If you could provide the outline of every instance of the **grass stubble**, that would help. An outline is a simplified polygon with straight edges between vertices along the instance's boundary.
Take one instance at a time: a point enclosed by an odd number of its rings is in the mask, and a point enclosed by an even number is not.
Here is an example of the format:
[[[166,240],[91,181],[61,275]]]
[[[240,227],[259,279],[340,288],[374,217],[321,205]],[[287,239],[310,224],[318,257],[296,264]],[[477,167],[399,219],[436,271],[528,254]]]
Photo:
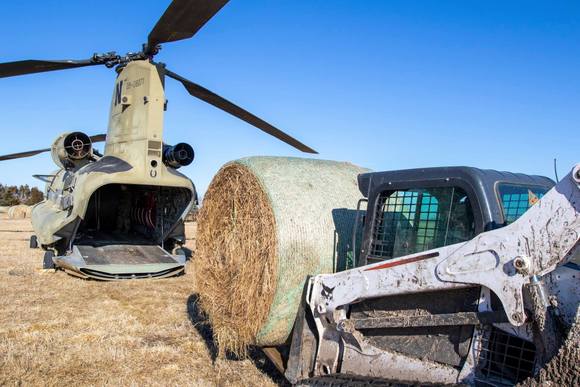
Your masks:
[[[159,385],[242,386],[252,385],[261,386],[276,385],[263,370],[271,367],[263,357],[232,360],[216,356],[203,334],[188,315],[188,301],[195,292],[194,267],[189,262],[184,276],[169,279],[114,282],[81,281],[60,271],[41,271],[43,251],[27,248],[32,230],[29,219],[9,219],[2,213],[0,221],[0,385]],[[190,223],[186,225],[188,236],[193,234],[195,225]],[[193,320],[200,324],[200,316],[194,316]],[[193,249],[192,242],[188,242],[189,247]]]

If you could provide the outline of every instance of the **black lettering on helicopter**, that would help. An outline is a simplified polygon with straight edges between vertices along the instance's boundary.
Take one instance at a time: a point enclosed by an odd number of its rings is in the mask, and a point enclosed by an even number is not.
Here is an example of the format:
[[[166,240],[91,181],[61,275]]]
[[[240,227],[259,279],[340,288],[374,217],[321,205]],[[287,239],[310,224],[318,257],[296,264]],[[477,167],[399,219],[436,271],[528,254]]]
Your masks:
[[[140,78],[134,81],[126,82],[126,90],[128,90],[132,88],[136,88],[142,86],[144,83],[144,78]]]
[[[115,99],[114,106],[116,106],[121,103],[122,93],[123,80],[122,80],[118,82],[115,88]]]

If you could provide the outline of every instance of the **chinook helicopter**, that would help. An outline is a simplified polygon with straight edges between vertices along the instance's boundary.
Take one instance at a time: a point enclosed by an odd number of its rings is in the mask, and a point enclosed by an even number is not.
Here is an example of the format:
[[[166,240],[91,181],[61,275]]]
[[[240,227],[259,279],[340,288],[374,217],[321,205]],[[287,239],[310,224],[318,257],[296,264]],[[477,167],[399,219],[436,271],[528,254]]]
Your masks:
[[[140,51],[122,56],[115,53],[97,54],[86,60],[29,60],[0,63],[0,78],[36,73],[100,65],[115,69],[117,74],[113,92],[107,133],[91,136],[80,132],[64,133],[57,137],[50,148],[0,156],[0,161],[32,156],[49,151],[59,170],[50,175],[35,175],[47,183],[45,200],[33,208],[31,218],[35,235],[31,239],[31,246],[46,249],[43,268],[59,268],[75,276],[104,280],[113,280],[172,276],[183,272],[186,259],[183,247],[185,242],[184,219],[197,199],[194,183],[176,169],[191,163],[195,157],[192,147],[184,142],[171,146],[163,142],[163,118],[167,105],[163,87],[167,77],[181,83],[190,95],[208,103],[246,122],[304,152],[318,153],[311,148],[238,106],[207,89],[169,70],[165,64],[154,61],[161,44],[190,38],[226,4],[229,0],[173,0],[149,34]],[[93,143],[106,141],[103,154],[94,149]]]

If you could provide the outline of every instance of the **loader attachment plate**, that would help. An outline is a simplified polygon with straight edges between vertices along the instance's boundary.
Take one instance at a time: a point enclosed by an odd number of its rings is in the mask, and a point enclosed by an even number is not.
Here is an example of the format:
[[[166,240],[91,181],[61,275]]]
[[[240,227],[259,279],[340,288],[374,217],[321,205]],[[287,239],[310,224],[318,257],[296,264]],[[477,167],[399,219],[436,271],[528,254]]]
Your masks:
[[[114,280],[148,278],[161,278],[173,276],[183,272],[185,263],[185,257],[172,255],[159,246],[155,245],[110,245],[97,247],[85,245],[75,245],[70,255],[54,257],[53,260],[56,265],[70,274],[81,277],[102,280]]]

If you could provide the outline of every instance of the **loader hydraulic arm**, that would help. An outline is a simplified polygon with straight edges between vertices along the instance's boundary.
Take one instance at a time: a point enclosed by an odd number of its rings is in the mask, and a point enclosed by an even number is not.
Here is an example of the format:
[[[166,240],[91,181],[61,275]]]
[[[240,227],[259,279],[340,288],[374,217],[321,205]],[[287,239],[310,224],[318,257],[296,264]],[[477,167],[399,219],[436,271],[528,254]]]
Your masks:
[[[333,274],[322,274],[311,278],[307,284],[305,301],[315,323],[318,339],[314,374],[321,375],[348,371],[349,366],[345,358],[339,359],[340,346],[350,345],[357,351],[356,330],[360,328],[389,328],[389,321],[380,318],[355,321],[348,318],[349,305],[365,300],[381,297],[479,286],[494,293],[503,307],[502,317],[515,327],[522,326],[527,318],[524,309],[523,288],[564,264],[573,257],[578,247],[580,229],[580,163],[515,222],[505,227],[480,234],[469,241],[401,257]],[[414,380],[430,380],[440,383],[451,383],[460,380],[457,370],[433,363],[427,368],[422,360],[407,358],[383,352],[377,353],[375,367],[380,363],[398,361],[407,369],[401,371],[403,376],[414,373]],[[501,318],[490,313],[464,313],[455,315],[455,319],[464,319],[473,325],[487,317],[500,323]],[[368,369],[359,369],[360,374],[372,376],[375,372],[370,364]],[[357,367],[367,367],[358,363]]]

